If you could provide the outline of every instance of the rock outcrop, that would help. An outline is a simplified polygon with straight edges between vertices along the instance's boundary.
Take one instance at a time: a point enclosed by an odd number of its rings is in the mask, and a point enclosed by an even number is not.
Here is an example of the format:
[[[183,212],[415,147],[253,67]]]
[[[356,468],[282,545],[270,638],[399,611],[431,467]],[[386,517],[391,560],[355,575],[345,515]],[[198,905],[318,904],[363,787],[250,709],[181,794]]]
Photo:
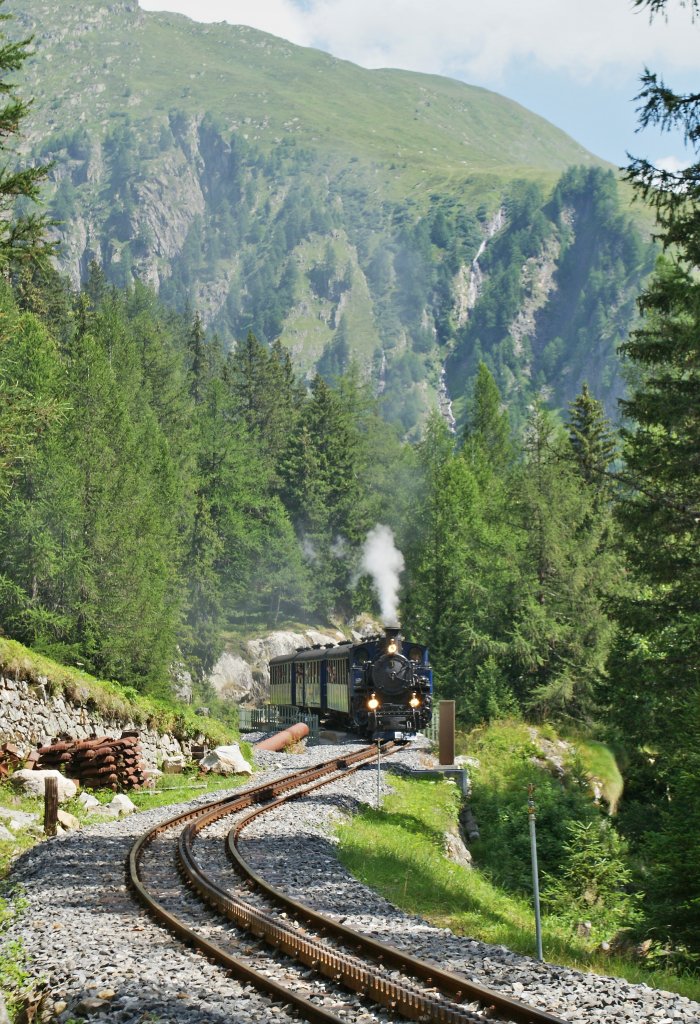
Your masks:
[[[209,681],[220,697],[236,703],[261,704],[269,694],[269,672],[268,663],[271,658],[292,653],[298,648],[342,642],[345,638],[338,630],[331,635],[310,629],[302,633],[287,631],[276,631],[263,638],[250,640],[246,644],[246,658],[227,650],[222,654],[209,676]]]

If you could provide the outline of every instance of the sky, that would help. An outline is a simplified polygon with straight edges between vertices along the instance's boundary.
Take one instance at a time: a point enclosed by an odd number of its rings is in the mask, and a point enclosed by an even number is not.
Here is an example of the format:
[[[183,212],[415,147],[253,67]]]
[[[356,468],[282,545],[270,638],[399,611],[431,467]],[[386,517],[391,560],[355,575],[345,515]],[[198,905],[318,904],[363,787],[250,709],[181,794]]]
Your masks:
[[[202,22],[227,22],[252,26],[301,45],[315,47],[368,68],[393,67],[445,75],[504,94],[553,122],[594,153],[620,166],[628,163],[627,153],[651,159],[670,170],[690,160],[680,135],[663,135],[652,128],[637,134],[636,97],[640,89],[639,78],[646,65],[678,92],[700,92],[700,19],[694,21],[681,0],[669,0],[666,19],[657,16],[651,23],[647,12],[636,9],[630,0],[371,0],[139,0],[143,10],[171,10]]]

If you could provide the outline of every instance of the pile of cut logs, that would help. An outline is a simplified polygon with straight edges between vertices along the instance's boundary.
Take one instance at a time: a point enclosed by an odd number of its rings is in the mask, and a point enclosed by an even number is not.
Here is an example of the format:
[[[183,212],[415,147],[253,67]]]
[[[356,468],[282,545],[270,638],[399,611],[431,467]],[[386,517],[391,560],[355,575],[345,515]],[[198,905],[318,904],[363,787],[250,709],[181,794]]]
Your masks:
[[[109,788],[113,790],[138,789],[144,784],[145,778],[140,744],[137,731],[128,731],[117,739],[104,736],[78,741],[58,741],[39,749],[38,769],[58,769],[87,788]]]
[[[9,742],[4,742],[0,747],[0,779],[6,778],[10,772],[15,770],[23,766],[25,759],[19,754],[17,746],[13,743]],[[32,767],[31,762],[27,766]],[[33,760],[38,759],[36,755]],[[29,760],[31,761],[31,755]]]

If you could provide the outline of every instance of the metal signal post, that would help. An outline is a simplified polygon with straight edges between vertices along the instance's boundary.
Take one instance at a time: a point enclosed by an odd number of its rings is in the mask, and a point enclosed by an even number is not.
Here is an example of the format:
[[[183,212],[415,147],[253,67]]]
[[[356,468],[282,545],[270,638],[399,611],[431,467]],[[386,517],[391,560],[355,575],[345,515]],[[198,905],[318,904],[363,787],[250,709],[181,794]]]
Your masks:
[[[529,784],[528,789],[528,813],[530,837],[533,886],[533,892],[535,915],[537,951],[537,959],[543,962],[542,938],[540,909],[540,902],[538,872],[536,837],[536,819],[534,797],[534,784]]]
[[[381,740],[379,737],[377,740],[377,809],[380,809],[381,799]]]

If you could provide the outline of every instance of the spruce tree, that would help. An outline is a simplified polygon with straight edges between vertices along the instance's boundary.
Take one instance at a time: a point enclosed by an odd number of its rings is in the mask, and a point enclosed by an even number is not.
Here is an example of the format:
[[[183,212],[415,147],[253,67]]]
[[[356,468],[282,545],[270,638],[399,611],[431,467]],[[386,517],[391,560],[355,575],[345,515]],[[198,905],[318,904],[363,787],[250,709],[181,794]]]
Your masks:
[[[591,395],[588,384],[584,381],[581,392],[569,406],[569,418],[568,423],[569,439],[578,468],[585,481],[592,486],[602,495],[610,491],[606,474],[615,456],[616,448],[616,441],[608,419],[605,417],[602,404]]]
[[[515,570],[515,539],[510,522],[493,514],[492,492],[480,461],[478,473],[471,459],[454,451],[454,441],[441,417],[435,414],[429,422],[419,452],[424,475],[422,489],[415,494],[421,513],[407,548],[407,577],[402,605],[409,629],[429,644],[439,693],[455,699],[460,720],[471,725],[513,710],[514,702],[507,675],[507,630],[511,623],[513,574]]]
[[[632,747],[654,750],[654,759],[638,756],[648,782],[639,796],[644,805],[647,837],[641,842],[653,866],[645,878],[648,912],[656,930],[682,941],[695,954],[700,950],[697,910],[700,894],[700,834],[688,817],[700,803],[700,777],[693,769],[698,764],[698,709],[700,705],[700,331],[700,285],[696,277],[700,258],[700,94],[676,94],[649,70],[643,77],[641,124],[682,131],[695,159],[689,166],[677,172],[658,169],[645,160],[635,160],[628,169],[628,178],[656,210],[659,237],[667,251],[640,302],[643,322],[622,349],[636,371],[637,382],[623,409],[628,421],[623,433],[627,486],[619,514],[636,591],[622,610],[622,635],[616,658],[617,681],[615,710],[619,727]],[[665,12],[666,0],[636,0],[654,14]],[[697,0],[687,4],[695,15],[700,9]]]
[[[467,457],[474,461],[489,465],[492,473],[501,474],[513,460],[514,452],[507,409],[503,405],[500,393],[495,380],[485,364],[481,362],[478,369],[464,433],[464,446]]]
[[[512,647],[515,665],[519,667],[517,687],[524,704],[544,716],[552,712],[576,719],[584,719],[595,711],[598,688],[603,678],[613,632],[612,622],[606,612],[606,594],[616,570],[614,561],[602,540],[603,524],[593,513],[593,498],[573,465],[568,440],[557,430],[549,415],[537,406],[530,417],[525,438],[525,458],[513,497],[521,534],[517,599],[512,631]]]
[[[31,103],[21,98],[14,80],[28,56],[33,37],[15,41],[10,40],[0,31],[0,162],[0,275],[10,277],[23,266],[29,264],[47,265],[55,246],[46,240],[48,222],[44,215],[35,212],[19,213],[16,205],[20,199],[35,203],[39,199],[41,185],[48,173],[48,166],[19,167],[12,146],[20,132],[22,123],[30,108]],[[0,12],[0,25],[12,16]]]

